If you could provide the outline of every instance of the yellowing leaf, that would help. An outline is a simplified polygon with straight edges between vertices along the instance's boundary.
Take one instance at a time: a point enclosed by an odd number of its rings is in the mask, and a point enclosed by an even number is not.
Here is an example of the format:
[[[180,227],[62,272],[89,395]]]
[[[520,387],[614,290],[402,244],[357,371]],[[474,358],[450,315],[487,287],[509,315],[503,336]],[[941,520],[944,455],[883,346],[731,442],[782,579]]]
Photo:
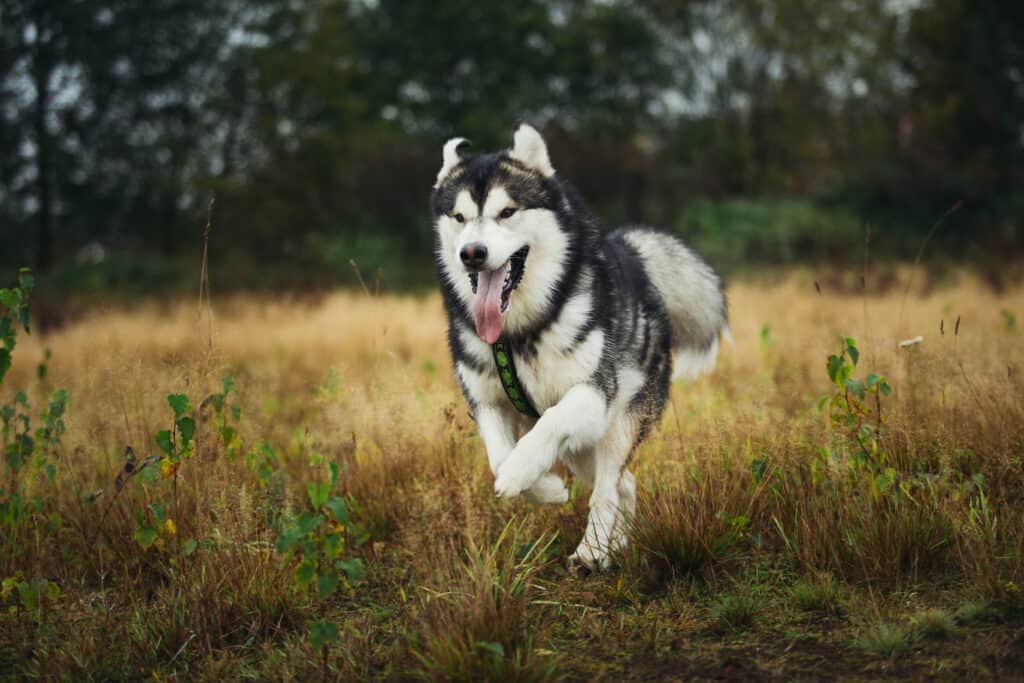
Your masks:
[[[168,458],[163,458],[160,462],[161,473],[164,478],[172,478],[179,468],[181,463],[180,462],[176,463]]]

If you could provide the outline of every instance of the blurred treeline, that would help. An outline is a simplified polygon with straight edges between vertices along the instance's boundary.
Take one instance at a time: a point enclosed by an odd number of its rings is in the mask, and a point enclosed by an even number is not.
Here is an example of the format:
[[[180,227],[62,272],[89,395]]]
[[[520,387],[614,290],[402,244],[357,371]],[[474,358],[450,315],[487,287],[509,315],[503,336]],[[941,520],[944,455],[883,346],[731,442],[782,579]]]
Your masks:
[[[1020,255],[1024,239],[1024,3],[1004,0],[643,0],[520,0],[516,2],[372,0],[0,0],[0,268],[31,263],[65,288],[135,291],[194,285],[209,196],[217,194],[210,257],[215,287],[319,287],[352,280],[351,259],[370,282],[381,267],[385,286],[404,287],[429,281],[432,238],[426,207],[444,139],[461,134],[485,151],[507,146],[515,122],[527,119],[545,131],[556,167],[577,184],[610,224],[639,220],[677,230],[726,271],[761,264],[859,262],[870,226],[872,259],[912,259],[937,221],[959,202],[928,243],[928,257],[969,261],[996,270]]]

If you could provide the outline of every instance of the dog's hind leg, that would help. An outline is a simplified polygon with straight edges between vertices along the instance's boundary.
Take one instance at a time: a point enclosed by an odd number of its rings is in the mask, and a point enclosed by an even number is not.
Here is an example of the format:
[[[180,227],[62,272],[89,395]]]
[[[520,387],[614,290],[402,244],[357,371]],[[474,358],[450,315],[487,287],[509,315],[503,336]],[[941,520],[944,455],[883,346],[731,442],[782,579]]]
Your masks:
[[[571,566],[580,564],[591,570],[602,570],[611,567],[611,553],[626,547],[626,519],[635,510],[636,488],[634,476],[624,468],[635,442],[635,432],[630,421],[626,420],[610,429],[594,452],[594,488],[591,496],[587,528],[583,539],[569,560]]]

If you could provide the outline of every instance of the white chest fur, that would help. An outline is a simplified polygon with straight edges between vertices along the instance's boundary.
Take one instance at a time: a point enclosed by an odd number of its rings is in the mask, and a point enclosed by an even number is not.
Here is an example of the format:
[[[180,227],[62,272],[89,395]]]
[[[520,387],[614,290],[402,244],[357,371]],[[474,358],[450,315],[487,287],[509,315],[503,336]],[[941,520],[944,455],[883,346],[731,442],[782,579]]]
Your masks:
[[[600,330],[593,330],[577,344],[575,340],[589,313],[589,295],[570,299],[557,321],[541,334],[536,343],[534,353],[526,355],[519,351],[513,350],[519,380],[539,413],[558,403],[573,386],[586,382],[596,371],[603,351],[604,335]],[[490,347],[467,329],[460,334],[463,348],[488,370],[479,372],[464,364],[459,364],[457,370],[472,398],[480,404],[502,404],[508,401],[493,365],[493,360]]]

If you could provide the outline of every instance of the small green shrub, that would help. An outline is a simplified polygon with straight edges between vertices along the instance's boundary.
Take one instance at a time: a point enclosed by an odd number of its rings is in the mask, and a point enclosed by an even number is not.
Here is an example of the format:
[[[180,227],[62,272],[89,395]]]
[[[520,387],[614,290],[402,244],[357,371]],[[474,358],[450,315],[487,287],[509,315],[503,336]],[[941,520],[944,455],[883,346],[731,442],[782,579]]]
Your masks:
[[[902,625],[889,622],[879,622],[865,627],[854,642],[855,646],[865,652],[890,657],[895,657],[906,653],[912,646],[911,634],[908,628]]]
[[[970,624],[989,620],[995,617],[996,613],[988,601],[980,599],[967,601],[958,608],[954,614],[955,622],[962,624]]]
[[[711,607],[711,617],[714,623],[719,629],[733,631],[745,629],[753,624],[758,611],[758,606],[755,597],[747,593],[739,593],[731,595],[726,595]]]
[[[840,609],[842,597],[842,591],[831,575],[825,575],[813,578],[800,580],[791,587],[790,593],[793,603],[799,610],[809,612],[835,613]]]
[[[945,640],[950,638],[955,630],[955,621],[952,615],[942,609],[928,609],[917,614],[911,619],[911,623],[919,635],[925,638],[937,640]]]
[[[49,492],[55,485],[62,436],[65,430],[64,416],[69,400],[68,391],[58,388],[45,398],[44,407],[33,417],[34,410],[27,390],[18,390],[10,403],[0,403],[0,446],[4,452],[0,471],[4,475],[0,480],[0,577],[18,563],[25,550],[24,545],[35,532],[53,535],[60,531],[61,517]],[[26,334],[30,333],[29,303],[35,280],[28,269],[21,269],[16,287],[0,289],[0,388],[11,366],[19,328]],[[15,582],[23,602],[39,585],[48,586],[46,579],[32,578]],[[36,372],[40,395],[46,396],[43,389],[49,357],[48,352]],[[37,530],[35,520],[44,520]],[[47,587],[42,593],[52,594]],[[43,601],[36,600],[35,604],[43,605]]]

